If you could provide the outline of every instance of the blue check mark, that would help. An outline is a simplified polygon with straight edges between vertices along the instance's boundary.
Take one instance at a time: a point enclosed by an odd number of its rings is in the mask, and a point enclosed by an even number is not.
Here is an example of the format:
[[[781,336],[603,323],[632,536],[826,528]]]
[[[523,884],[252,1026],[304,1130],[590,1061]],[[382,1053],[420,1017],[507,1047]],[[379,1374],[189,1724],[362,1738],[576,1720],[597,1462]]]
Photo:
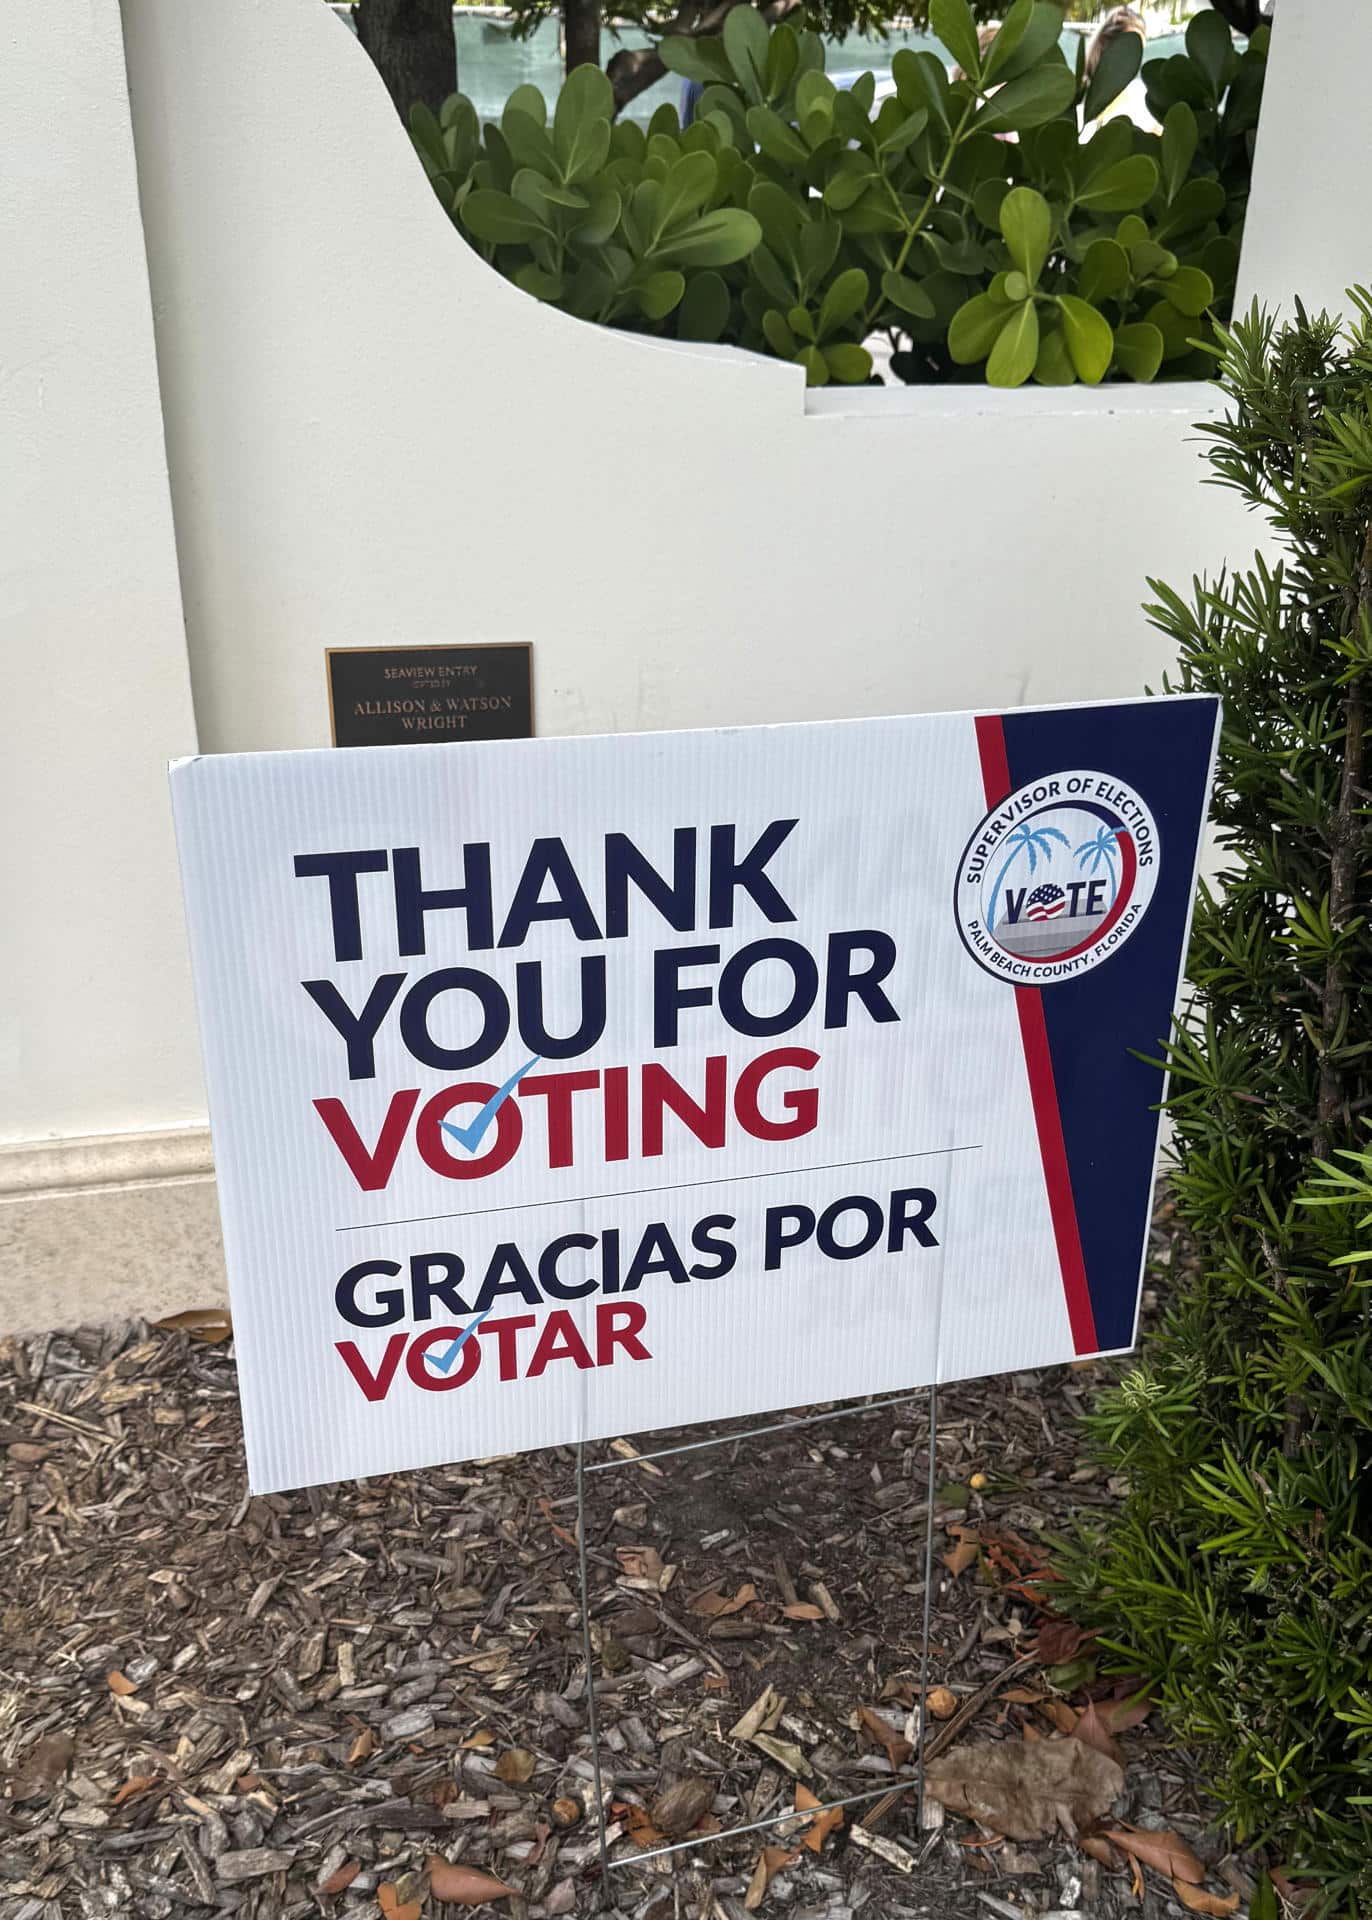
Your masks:
[[[445,1375],[450,1373],[465,1342],[479,1327],[493,1309],[489,1306],[484,1312],[472,1320],[441,1357],[433,1348],[426,1351],[425,1358],[429,1364]]]
[[[483,1105],[470,1123],[463,1127],[447,1119],[441,1123],[442,1130],[453,1137],[474,1154],[501,1106],[525,1075],[542,1060],[542,1056],[533,1056],[501,1085]]]

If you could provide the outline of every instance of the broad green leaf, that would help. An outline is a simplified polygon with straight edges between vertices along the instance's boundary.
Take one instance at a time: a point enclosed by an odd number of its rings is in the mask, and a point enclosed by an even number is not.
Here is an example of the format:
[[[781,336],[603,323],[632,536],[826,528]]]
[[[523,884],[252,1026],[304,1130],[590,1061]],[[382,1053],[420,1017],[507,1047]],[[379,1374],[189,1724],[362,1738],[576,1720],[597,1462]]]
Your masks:
[[[905,230],[904,223],[885,196],[869,191],[857,204],[840,212],[839,217],[845,234],[856,236],[896,233],[903,234]]]
[[[1032,188],[1021,186],[1012,189],[1003,200],[999,212],[1000,229],[1011,256],[1031,286],[1036,283],[1048,255],[1052,232],[1052,216],[1047,201]]]
[[[1010,317],[1003,325],[988,358],[986,372],[987,384],[998,387],[1017,387],[1031,376],[1037,361],[1039,342],[1039,322],[1035,304],[1030,301],[1013,308]]]
[[[786,314],[787,324],[800,340],[814,343],[818,337],[814,320],[806,307],[798,304],[791,307]]]
[[[765,79],[766,98],[777,101],[784,97],[790,88],[799,68],[800,44],[794,29],[784,21],[771,29],[768,48]]]
[[[981,75],[981,60],[976,22],[967,0],[930,0],[929,13],[930,30],[949,52],[958,66],[975,82]]]
[[[989,86],[1007,65],[1012,55],[1023,39],[1033,19],[1035,7],[1034,0],[1014,0],[993,40],[982,57],[982,83]]]
[[[1121,293],[1129,281],[1129,256],[1117,241],[1102,238],[1094,241],[1088,246],[1081,262],[1078,279],[1078,292],[1085,301],[1094,303]]]
[[[777,358],[794,359],[798,351],[798,343],[782,314],[773,308],[763,314],[761,325],[765,337]]]
[[[1163,344],[1163,360],[1168,361],[1183,357],[1192,350],[1192,341],[1198,330],[1194,323],[1163,298],[1158,300],[1145,312],[1144,321],[1159,331]]]
[[[881,285],[885,300],[902,312],[918,318],[933,319],[935,312],[934,303],[921,284],[907,275],[888,269],[882,275]]]
[[[748,208],[760,224],[769,246],[776,252],[784,254],[790,251],[806,218],[805,212],[792,196],[775,181],[763,180],[754,185],[748,196]]]
[[[837,220],[820,217],[809,219],[797,235],[796,251],[800,268],[810,279],[817,281],[823,278],[832,267],[842,241],[842,227]]]
[[[578,247],[599,247],[608,242],[618,226],[622,209],[621,195],[607,182],[601,179],[590,191],[588,213],[575,226],[572,237]]]
[[[1096,172],[1079,188],[1076,197],[1078,206],[1097,212],[1121,211],[1142,206],[1150,199],[1157,187],[1158,171],[1156,163],[1146,155],[1137,154]]]
[[[730,264],[747,256],[760,242],[762,229],[752,214],[736,208],[720,208],[704,214],[665,237],[657,251],[680,266],[718,267]]]
[[[638,282],[634,289],[635,298],[641,310],[648,319],[657,320],[664,318],[680,303],[685,290],[685,277],[677,270],[658,270]]]
[[[1004,295],[1009,302],[1017,304],[1029,298],[1032,290],[1031,285],[1022,271],[1015,270],[1008,273],[1004,279]]]
[[[1223,213],[1226,202],[1225,190],[1216,178],[1198,176],[1186,181],[1170,202],[1162,216],[1157,220],[1154,231],[1158,239],[1168,241],[1190,233],[1216,219]]]
[[[972,124],[979,129],[992,132],[1021,131],[1038,126],[1054,118],[1068,107],[1075,95],[1076,85],[1074,77],[1064,64],[1045,63],[1008,82],[997,90],[977,111]]]
[[[795,290],[774,253],[765,243],[757,247],[749,257],[749,264],[752,274],[769,300],[784,309],[792,300]]]
[[[993,78],[1006,82],[1028,71],[1046,57],[1056,64],[1062,62],[1058,44],[1062,33],[1063,11],[1061,4],[1054,4],[1054,0],[1039,0],[1032,8],[1031,18],[1020,39],[1009,55],[995,64],[994,75],[991,70],[994,48],[984,65],[984,77],[988,81]],[[1006,18],[1005,26],[1009,25],[1013,8]],[[1006,30],[1002,27],[1001,38]]]
[[[911,112],[924,107],[945,129],[950,126],[949,103],[949,76],[943,63],[929,50],[914,51],[903,47],[893,55],[891,71],[901,105]]]
[[[682,77],[706,84],[713,82],[733,86],[733,70],[719,38],[668,36],[659,43],[658,52],[667,68]]]
[[[720,339],[729,323],[731,305],[729,291],[722,277],[711,270],[691,276],[678,311],[677,332],[680,339],[702,342],[714,342]]]
[[[555,206],[580,212],[586,211],[589,204],[586,194],[546,179],[541,173],[525,168],[516,173],[511,189],[512,196],[547,219],[549,207]]]
[[[668,230],[687,216],[699,210],[709,201],[717,183],[717,167],[712,156],[704,152],[682,154],[671,166],[662,184],[658,216],[659,232]]]
[[[832,81],[822,70],[808,69],[797,82],[795,103],[798,117],[802,119],[817,110],[831,118],[837,91]]]
[[[543,220],[529,208],[509,195],[490,189],[478,189],[468,196],[461,210],[462,223],[479,239],[500,244],[526,244],[550,236],[550,230]]]
[[[1008,312],[1006,305],[987,294],[979,294],[966,301],[954,314],[949,326],[947,345],[951,357],[957,364],[968,365],[983,359],[990,353],[1006,323]]]
[[[543,94],[537,87],[530,84],[523,84],[513,89],[506,102],[506,111],[513,109],[527,115],[541,127],[547,127],[547,106]]]
[[[804,166],[808,160],[810,151],[793,127],[767,106],[752,106],[747,111],[747,128],[759,149],[770,158],[784,166],[795,167]]]
[[[1185,101],[1177,101],[1169,109],[1163,123],[1160,148],[1162,176],[1168,201],[1174,200],[1188,176],[1198,143],[1198,125],[1192,108]]]
[[[818,333],[821,340],[843,327],[861,310],[868,298],[869,282],[867,273],[862,268],[852,267],[838,275],[825,292],[819,314]]]
[[[500,132],[515,166],[532,168],[553,179],[562,170],[552,141],[543,125],[521,110],[507,105],[503,114]],[[488,146],[493,128],[487,128]]]
[[[1086,300],[1064,294],[1058,300],[1066,346],[1078,378],[1088,384],[1098,384],[1108,369],[1113,351],[1113,332],[1106,318]]]
[[[1136,78],[1142,62],[1144,43],[1140,34],[1124,32],[1107,41],[1095,71],[1088,85],[1083,104],[1083,118],[1088,122],[1098,118]]]
[[[1156,327],[1146,322],[1133,322],[1115,329],[1114,338],[1115,364],[1132,379],[1141,382],[1151,381],[1156,375],[1163,357],[1163,336]]]
[[[569,183],[598,171],[609,153],[614,102],[612,87],[602,69],[587,64],[575,69],[565,82],[554,110],[553,143],[564,180]]]
[[[424,102],[417,102],[411,107],[408,123],[411,140],[424,161],[430,175],[447,171],[449,158],[440,122]]]
[[[1209,276],[1197,267],[1183,266],[1160,283],[1162,293],[1171,306],[1181,314],[1194,317],[1204,312],[1213,303],[1214,289]]]
[[[1204,74],[1214,99],[1218,100],[1225,90],[1237,62],[1230,27],[1215,10],[1207,9],[1194,15],[1186,30],[1187,53]]]
[[[827,364],[818,347],[808,344],[800,350],[795,357],[806,368],[807,386],[822,386],[828,384],[829,376]]]
[[[524,291],[543,301],[554,302],[562,298],[566,286],[562,278],[532,264],[526,264],[515,273],[513,282]]]
[[[1077,377],[1062,329],[1059,325],[1045,329],[1042,333],[1033,375],[1034,380],[1041,385],[1062,386],[1074,384]]]
[[[983,180],[975,190],[972,200],[973,211],[980,224],[989,229],[999,230],[1000,211],[1004,201],[1011,190],[1010,183],[1002,179]]]
[[[864,384],[870,377],[872,369],[871,355],[864,347],[851,343],[841,343],[823,348],[823,355],[829,374],[833,380],[842,384]]]
[[[837,212],[855,205],[867,191],[877,176],[865,166],[847,168],[835,172],[825,186],[823,197],[825,205]]]
[[[733,6],[725,17],[722,35],[724,49],[742,91],[750,102],[759,103],[765,100],[769,33],[761,14],[746,0]]]
[[[899,100],[889,99],[882,103],[882,111],[876,126],[877,150],[884,154],[900,153],[923,133],[928,123],[928,110],[922,108],[908,114],[901,112]],[[894,113],[887,115],[887,107],[895,108]]]

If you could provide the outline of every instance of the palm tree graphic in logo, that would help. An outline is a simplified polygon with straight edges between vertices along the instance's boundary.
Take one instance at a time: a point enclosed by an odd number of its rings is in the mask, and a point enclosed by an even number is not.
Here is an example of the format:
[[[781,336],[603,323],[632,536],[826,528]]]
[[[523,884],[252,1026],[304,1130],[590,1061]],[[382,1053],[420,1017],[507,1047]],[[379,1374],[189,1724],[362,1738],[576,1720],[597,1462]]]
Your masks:
[[[1116,831],[1103,823],[1098,826],[1094,836],[1076,847],[1075,855],[1078,866],[1086,871],[1087,877],[1094,877],[1104,865],[1110,881],[1110,906],[1114,904],[1118,891],[1118,878],[1115,863],[1119,857],[1119,846]]]
[[[1069,849],[1071,844],[1067,834],[1055,827],[1035,827],[1031,820],[1025,820],[1012,830],[1006,841],[1008,852],[991,890],[991,909],[987,924],[988,933],[994,929],[997,908],[1005,882],[1021,862],[1027,861],[1028,876],[1032,878],[1042,860],[1046,866],[1052,862],[1054,841]]]

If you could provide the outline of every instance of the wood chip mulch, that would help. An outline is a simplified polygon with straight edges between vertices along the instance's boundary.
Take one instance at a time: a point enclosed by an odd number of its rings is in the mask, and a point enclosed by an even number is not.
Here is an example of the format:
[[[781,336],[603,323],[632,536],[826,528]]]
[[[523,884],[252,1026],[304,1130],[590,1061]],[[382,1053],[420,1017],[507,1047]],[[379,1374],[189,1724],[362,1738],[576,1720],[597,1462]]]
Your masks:
[[[369,1915],[418,1920],[468,1908],[524,1920],[601,1911],[577,1582],[573,1457],[567,1449],[274,1497],[247,1498],[231,1349],[140,1325],[0,1342],[0,1920]],[[764,1819],[812,1793],[827,1801],[911,1772],[918,1697],[927,1455],[921,1402],[643,1465],[598,1445],[622,1470],[588,1475],[588,1530],[605,1790],[614,1861],[606,1898],[634,1920],[743,1920],[751,1910],[813,1920],[869,1916],[1170,1915],[1183,1911],[1168,1880],[1099,1863],[1070,1832],[1008,1840],[952,1814],[917,1831],[911,1792],[847,1817],[696,1845],[660,1861],[633,1863],[641,1847]],[[937,1553],[931,1660],[933,1739],[1029,1741],[1061,1735],[1083,1703],[1082,1664],[1049,1670],[1034,1653],[1040,1615],[1020,1588],[1040,1541],[1116,1495],[1081,1455],[1075,1419],[1091,1376],[1066,1369],[944,1389],[938,1443]],[[1180,1833],[1210,1869],[1210,1886],[1248,1894],[1244,1864],[1206,1824],[1188,1758],[1172,1750],[1153,1719],[1122,1737],[1126,1785],[1111,1819]],[[637,1436],[641,1452],[697,1434]]]

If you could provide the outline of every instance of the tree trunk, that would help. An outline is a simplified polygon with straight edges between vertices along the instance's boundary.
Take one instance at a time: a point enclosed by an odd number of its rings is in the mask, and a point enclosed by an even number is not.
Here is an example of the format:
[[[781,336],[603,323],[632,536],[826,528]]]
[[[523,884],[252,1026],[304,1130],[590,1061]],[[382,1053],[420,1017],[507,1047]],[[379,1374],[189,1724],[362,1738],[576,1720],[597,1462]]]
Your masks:
[[[456,47],[451,0],[354,0],[353,17],[359,41],[372,58],[402,118],[408,126],[410,107],[420,100],[437,113],[445,99],[458,89]]]
[[[582,64],[600,65],[601,8],[599,0],[563,0],[564,64],[566,75]]]

